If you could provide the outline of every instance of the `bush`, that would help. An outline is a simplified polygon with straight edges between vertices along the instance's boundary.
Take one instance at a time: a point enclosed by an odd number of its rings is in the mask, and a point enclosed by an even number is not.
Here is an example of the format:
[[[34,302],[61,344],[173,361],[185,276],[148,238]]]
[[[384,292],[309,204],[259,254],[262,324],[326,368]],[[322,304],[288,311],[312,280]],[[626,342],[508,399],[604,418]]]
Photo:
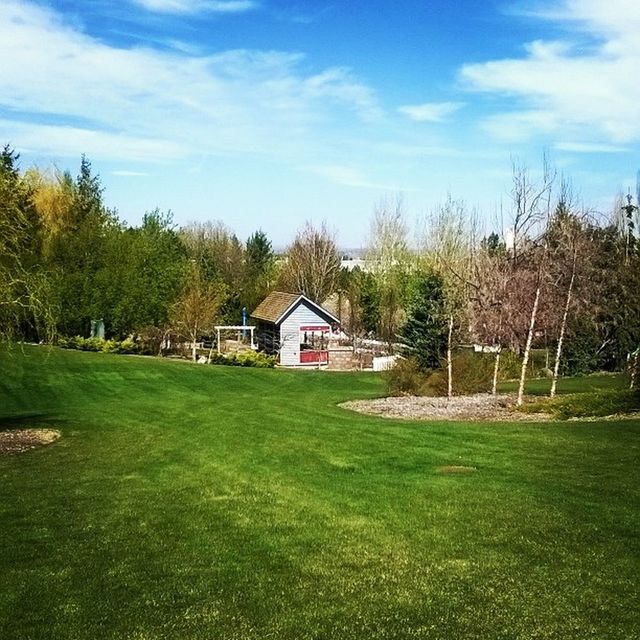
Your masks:
[[[166,330],[161,327],[150,325],[143,328],[138,332],[137,339],[137,343],[138,353],[146,355],[161,355],[161,347],[167,334]]]
[[[422,372],[419,363],[411,357],[397,360],[395,366],[384,374],[387,393],[393,395],[447,396],[448,388],[448,375],[445,361],[438,370]],[[491,392],[496,354],[486,353],[477,353],[465,350],[454,354],[452,366],[453,372],[453,395],[464,395]],[[498,380],[517,378],[520,374],[521,359],[511,351],[504,351],[501,356]]]
[[[547,398],[523,405],[517,410],[527,413],[547,413],[558,419],[564,420],[570,418],[593,417],[599,417],[623,413],[640,412],[640,390],[623,390],[613,389],[592,392],[560,395],[552,399]]]
[[[98,352],[103,350],[104,340],[100,338],[84,338],[80,336],[76,336],[74,339],[76,344],[75,348],[83,351]]]
[[[217,364],[231,366],[237,366],[261,368],[274,368],[278,358],[261,352],[251,351],[245,351],[226,356],[222,354],[213,353],[210,360],[211,364]]]
[[[67,349],[75,349],[83,351],[111,353],[138,353],[138,346],[131,336],[122,341],[118,341],[113,339],[105,340],[101,338],[85,338],[81,336],[75,336],[70,338],[60,337],[58,340],[58,346]]]
[[[486,393],[491,391],[493,377],[495,358],[494,354],[483,354],[467,351],[454,354],[452,363],[453,385],[453,395],[466,395],[478,393]],[[445,362],[443,367],[432,373],[427,382],[427,386],[431,391],[431,395],[446,396],[448,389],[448,375]]]
[[[499,381],[511,380],[515,380],[519,379],[521,372],[522,358],[514,352],[510,350],[503,350],[501,353],[498,377]],[[483,355],[491,358],[493,367],[495,360],[495,354],[483,354]]]
[[[427,383],[431,373],[421,371],[419,363],[411,357],[397,359],[393,367],[383,373],[387,395],[395,396],[412,395],[434,395],[433,391],[428,387]]]
[[[131,335],[122,341],[118,345],[118,353],[131,354],[135,354],[139,352],[139,347]]]

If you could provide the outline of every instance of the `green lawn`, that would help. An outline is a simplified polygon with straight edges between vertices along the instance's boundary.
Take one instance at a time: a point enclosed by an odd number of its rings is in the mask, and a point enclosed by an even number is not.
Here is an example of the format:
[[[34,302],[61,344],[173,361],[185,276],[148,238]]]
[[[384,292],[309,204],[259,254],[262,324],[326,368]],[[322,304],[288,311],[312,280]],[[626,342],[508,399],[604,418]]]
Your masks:
[[[64,436],[50,447],[0,459],[0,637],[9,639],[104,638],[123,639],[348,638],[519,639],[634,639],[640,637],[640,420],[533,424],[412,423],[365,417],[336,407],[341,400],[383,394],[377,375],[242,369],[28,347],[0,355],[0,415],[5,425],[56,426]],[[476,473],[445,475],[437,470],[444,465],[474,466]]]

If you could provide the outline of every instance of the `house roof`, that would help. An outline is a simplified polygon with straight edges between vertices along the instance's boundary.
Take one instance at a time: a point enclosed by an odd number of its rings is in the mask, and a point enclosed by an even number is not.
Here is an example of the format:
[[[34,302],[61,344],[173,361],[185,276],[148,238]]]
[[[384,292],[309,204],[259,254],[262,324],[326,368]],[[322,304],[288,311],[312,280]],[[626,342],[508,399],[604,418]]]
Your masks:
[[[278,324],[291,309],[300,301],[305,301],[308,305],[335,322],[339,322],[339,319],[330,312],[301,294],[293,294],[281,292],[272,292],[263,300],[253,312],[250,316],[256,319]]]

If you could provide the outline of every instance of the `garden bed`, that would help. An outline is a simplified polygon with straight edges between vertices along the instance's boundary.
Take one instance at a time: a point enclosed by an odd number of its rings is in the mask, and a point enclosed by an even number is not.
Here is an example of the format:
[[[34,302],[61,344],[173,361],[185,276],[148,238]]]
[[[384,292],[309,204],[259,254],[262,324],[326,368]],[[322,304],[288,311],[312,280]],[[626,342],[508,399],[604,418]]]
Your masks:
[[[61,435],[59,431],[51,429],[15,429],[17,430],[0,431],[0,455],[4,455],[20,453],[39,447],[50,444],[57,440]]]
[[[397,419],[477,420],[524,421],[547,421],[553,418],[546,413],[522,413],[516,410],[516,396],[509,394],[475,394],[466,396],[455,396],[449,400],[445,397],[406,396],[381,398],[370,400],[359,400],[342,403],[341,407],[362,413]]]

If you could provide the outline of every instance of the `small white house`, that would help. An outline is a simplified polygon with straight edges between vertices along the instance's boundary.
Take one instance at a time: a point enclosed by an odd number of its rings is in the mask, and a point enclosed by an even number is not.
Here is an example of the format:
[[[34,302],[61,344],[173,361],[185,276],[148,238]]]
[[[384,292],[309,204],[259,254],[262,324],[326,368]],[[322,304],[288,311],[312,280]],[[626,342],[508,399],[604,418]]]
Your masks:
[[[279,364],[286,366],[315,366],[328,364],[330,338],[339,332],[339,319],[330,312],[303,295],[278,292],[273,292],[252,312],[251,317],[256,323],[256,336],[258,348],[269,353],[279,354]]]

